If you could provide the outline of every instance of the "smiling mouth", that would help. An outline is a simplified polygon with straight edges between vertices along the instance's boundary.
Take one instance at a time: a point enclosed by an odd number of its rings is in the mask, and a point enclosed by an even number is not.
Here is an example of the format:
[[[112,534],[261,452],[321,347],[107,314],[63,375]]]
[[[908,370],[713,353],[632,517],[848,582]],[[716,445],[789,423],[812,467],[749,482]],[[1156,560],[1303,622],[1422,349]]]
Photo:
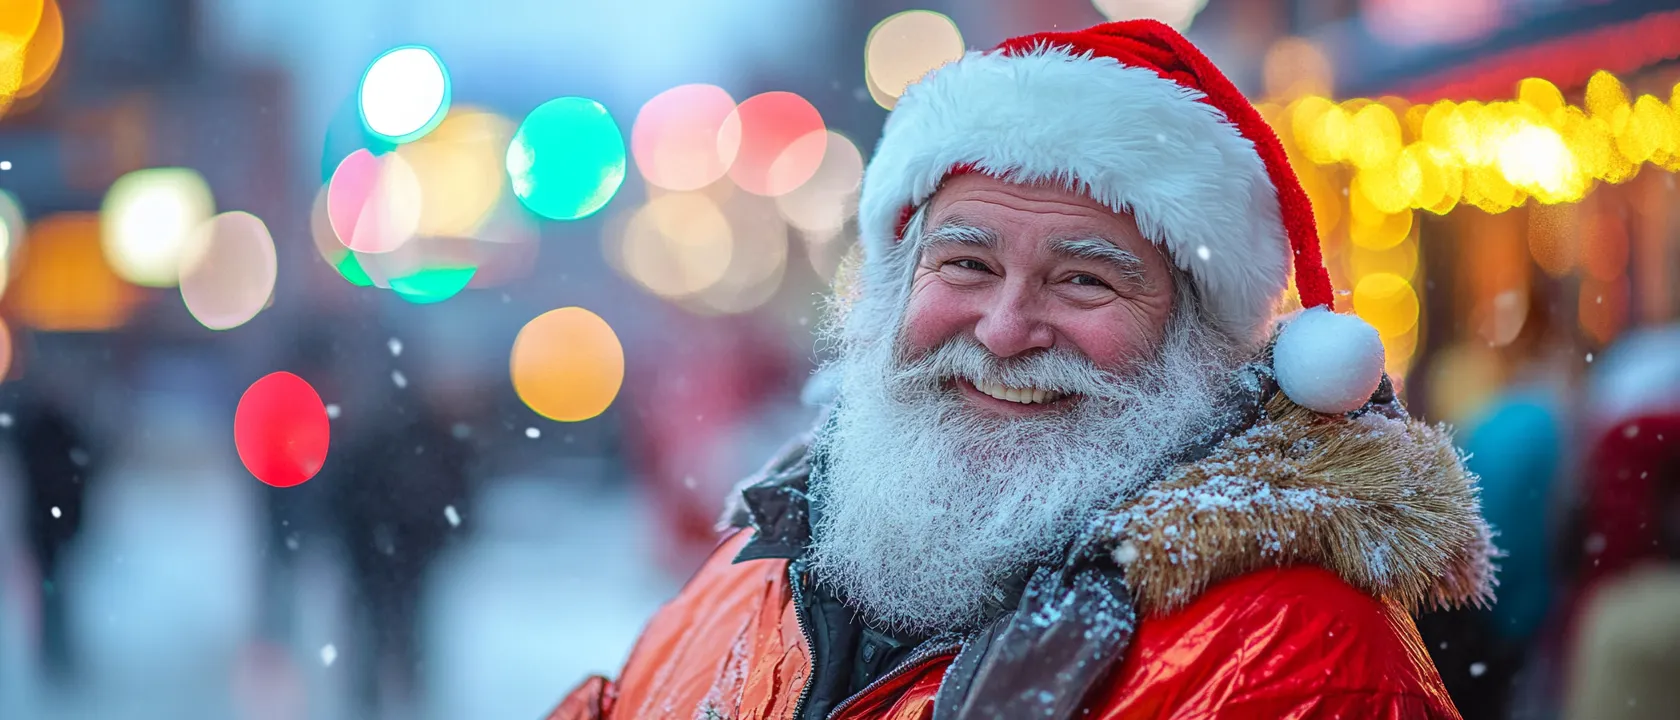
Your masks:
[[[1053,403],[1068,396],[1064,393],[1052,390],[1028,387],[1012,387],[990,382],[975,382],[971,381],[966,383],[982,394],[1001,401],[1025,405],[1039,405]]]

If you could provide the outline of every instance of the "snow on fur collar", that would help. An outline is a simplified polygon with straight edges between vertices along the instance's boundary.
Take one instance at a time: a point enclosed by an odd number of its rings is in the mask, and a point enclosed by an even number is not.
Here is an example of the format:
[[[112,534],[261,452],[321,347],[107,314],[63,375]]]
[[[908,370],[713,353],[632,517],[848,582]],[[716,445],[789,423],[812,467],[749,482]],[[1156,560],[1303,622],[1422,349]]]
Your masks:
[[[1390,598],[1410,610],[1490,604],[1494,586],[1492,533],[1479,513],[1479,490],[1444,426],[1430,426],[1397,413],[1371,409],[1342,416],[1321,415],[1300,407],[1278,392],[1265,402],[1265,411],[1257,422],[1217,443],[1205,457],[1175,467],[1157,484],[1103,516],[1089,541],[1111,552],[1144,614],[1166,613],[1186,605],[1212,583],[1264,568],[1303,564],[1322,566],[1369,594]]]

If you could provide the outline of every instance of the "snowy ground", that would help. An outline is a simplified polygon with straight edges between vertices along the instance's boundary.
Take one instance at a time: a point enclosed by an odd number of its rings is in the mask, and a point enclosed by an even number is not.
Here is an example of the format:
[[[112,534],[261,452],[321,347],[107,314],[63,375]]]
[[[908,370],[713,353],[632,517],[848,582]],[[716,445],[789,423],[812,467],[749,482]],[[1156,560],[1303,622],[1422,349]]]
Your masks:
[[[72,620],[80,637],[82,672],[74,689],[54,689],[40,680],[31,660],[37,613],[29,592],[35,579],[20,541],[18,489],[9,469],[0,474],[0,554],[0,718],[113,718],[191,720],[202,718],[348,718],[351,639],[345,624],[342,564],[323,552],[305,552],[298,565],[292,639],[286,647],[265,646],[257,640],[258,514],[246,483],[255,483],[234,467],[207,463],[184,473],[131,470],[98,485],[83,538],[71,557]],[[623,490],[581,489],[557,477],[508,479],[492,485],[475,510],[477,534],[444,556],[425,596],[422,642],[427,651],[418,706],[404,718],[537,718],[588,672],[614,672],[649,613],[676,589],[676,579],[662,576],[648,555],[652,537],[633,499]]]

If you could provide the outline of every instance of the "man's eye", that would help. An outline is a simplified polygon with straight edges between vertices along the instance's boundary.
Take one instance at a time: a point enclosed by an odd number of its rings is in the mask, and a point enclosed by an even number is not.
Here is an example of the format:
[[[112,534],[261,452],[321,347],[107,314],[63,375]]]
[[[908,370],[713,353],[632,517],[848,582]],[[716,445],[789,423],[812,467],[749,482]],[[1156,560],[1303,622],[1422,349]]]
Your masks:
[[[955,260],[948,263],[963,269],[981,272],[989,272],[989,268],[984,264],[976,260],[968,258]]]
[[[1079,274],[1071,277],[1070,282],[1076,285],[1095,287],[1107,287],[1107,283],[1093,276],[1086,274]]]

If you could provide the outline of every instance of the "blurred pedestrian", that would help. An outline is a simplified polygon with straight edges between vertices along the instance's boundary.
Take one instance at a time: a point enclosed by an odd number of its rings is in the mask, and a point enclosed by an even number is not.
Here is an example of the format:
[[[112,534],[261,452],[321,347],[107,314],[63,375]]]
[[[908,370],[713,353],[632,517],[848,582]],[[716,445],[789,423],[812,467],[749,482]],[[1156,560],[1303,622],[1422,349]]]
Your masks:
[[[49,381],[50,369],[45,368],[23,383],[23,391],[16,412],[14,437],[24,476],[24,511],[28,544],[39,578],[39,602],[41,625],[39,660],[48,679],[65,680],[74,668],[72,628],[67,615],[64,560],[67,549],[78,538],[83,525],[87,480],[97,473],[87,431],[77,420],[73,409]]]
[[[332,475],[336,483],[334,502],[351,571],[352,623],[360,637],[347,658],[355,672],[354,687],[366,718],[385,716],[412,708],[422,654],[418,640],[422,590],[433,563],[467,515],[470,448],[452,416],[450,399],[460,395],[441,383],[418,382],[405,390],[396,387],[374,417],[363,419],[346,440]]]

